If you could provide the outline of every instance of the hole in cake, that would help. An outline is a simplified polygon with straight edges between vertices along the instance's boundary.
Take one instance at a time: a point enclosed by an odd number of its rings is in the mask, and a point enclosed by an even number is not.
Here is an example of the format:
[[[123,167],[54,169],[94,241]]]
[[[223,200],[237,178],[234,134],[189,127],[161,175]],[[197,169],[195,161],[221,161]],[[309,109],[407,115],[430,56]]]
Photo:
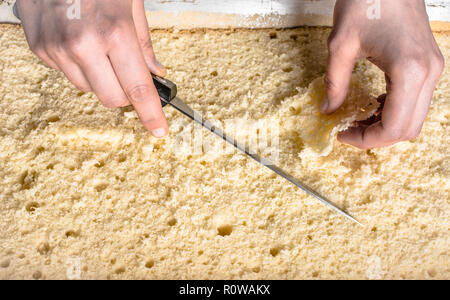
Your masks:
[[[40,146],[36,148],[35,152],[35,156],[37,156],[43,152],[45,151],[45,147],[41,146]]]
[[[42,255],[44,255],[50,252],[50,245],[48,243],[44,242],[45,243],[41,243],[37,248],[37,251]]]
[[[153,267],[154,265],[154,260],[152,259],[150,260],[149,260],[145,263],[145,267],[149,269]]]
[[[218,232],[219,235],[222,236],[227,236],[231,234],[233,229],[231,225],[223,225],[217,228]]]
[[[30,212],[31,213],[35,212],[38,207],[39,209],[39,203],[35,202],[31,202],[26,205],[26,211]]]
[[[78,237],[79,235],[79,233],[73,230],[69,230],[67,231],[66,231],[65,235],[67,238],[72,237]]]
[[[47,120],[48,123],[52,123],[60,121],[60,117],[56,115],[55,115],[48,117]]]
[[[94,187],[97,192],[100,192],[104,190],[108,187],[108,183],[104,182],[105,183],[100,183],[98,184]]]
[[[280,249],[275,247],[270,249],[270,254],[274,257],[278,255],[280,251]]]
[[[427,270],[427,271],[430,277],[435,277],[437,274],[436,270],[432,269],[431,269]]]
[[[28,171],[28,170],[24,172],[20,175],[19,181],[22,186],[22,189],[25,190],[31,189],[32,186],[37,179],[38,175],[37,172],[33,171]]]
[[[271,32],[269,35],[270,39],[277,39],[277,33],[275,32]]]
[[[177,219],[176,218],[172,218],[168,221],[168,225],[171,226],[173,226],[177,224]]]
[[[37,271],[33,273],[32,277],[37,280],[38,278],[39,280],[42,276],[42,273],[39,271]]]
[[[103,161],[100,161],[98,162],[94,165],[96,168],[100,168],[106,165],[105,164]]]
[[[5,259],[7,260],[2,261],[0,265],[0,267],[4,268],[8,268],[10,264],[10,260],[9,259]]]

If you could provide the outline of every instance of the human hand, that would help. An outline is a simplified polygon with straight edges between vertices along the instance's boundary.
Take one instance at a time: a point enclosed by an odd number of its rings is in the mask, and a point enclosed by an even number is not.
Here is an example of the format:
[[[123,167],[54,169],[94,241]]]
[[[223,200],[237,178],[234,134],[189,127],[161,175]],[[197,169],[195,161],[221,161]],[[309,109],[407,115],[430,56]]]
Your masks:
[[[346,98],[353,67],[358,59],[366,58],[385,72],[387,88],[386,100],[383,108],[381,120],[374,119],[376,123],[370,124],[362,124],[358,127],[352,128],[338,135],[339,141],[364,149],[389,146],[401,141],[412,140],[419,135],[429,110],[434,90],[443,71],[444,65],[444,60],[431,31],[425,5],[423,0],[380,0],[379,18],[370,19],[367,13],[370,6],[366,1],[352,0],[338,0],[335,7],[334,26],[328,42],[329,54],[327,70],[325,80],[327,88],[327,95],[322,104],[321,112],[329,114],[337,110]]]
[[[40,1],[18,0],[17,5],[18,12],[31,50],[43,60],[52,68],[62,71],[71,82],[82,91],[94,91],[105,107],[114,108],[132,104],[145,127],[156,137],[164,137],[168,131],[168,125],[161,106],[160,99],[153,83],[150,72],[161,77],[166,76],[166,70],[155,58],[146,18],[143,0],[129,0],[117,1],[103,0],[81,1],[79,18],[69,18],[68,11],[69,7],[66,0],[44,0]]]

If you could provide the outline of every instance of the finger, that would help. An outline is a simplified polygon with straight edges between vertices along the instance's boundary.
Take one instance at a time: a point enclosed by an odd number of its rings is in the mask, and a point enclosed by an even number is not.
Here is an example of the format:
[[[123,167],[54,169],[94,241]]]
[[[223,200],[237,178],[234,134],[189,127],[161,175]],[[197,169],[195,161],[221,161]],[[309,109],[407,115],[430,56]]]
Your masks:
[[[26,39],[31,51],[44,61],[48,66],[56,70],[60,70],[57,65],[49,56],[42,45],[41,37],[41,33],[38,29],[40,28],[39,19],[30,17],[32,18],[23,18],[22,23]],[[18,12],[20,17],[21,16],[40,15],[41,10],[39,6],[34,2],[29,5],[25,5],[20,1],[16,2]]]
[[[329,53],[326,73],[325,77],[326,95],[322,102],[321,109],[322,112],[327,114],[332,113],[338,109],[346,99],[348,92],[353,69],[358,58],[359,48],[354,42],[346,42],[341,37],[337,38],[332,34],[329,40]]]
[[[156,58],[154,52],[152,43],[149,31],[149,27],[146,16],[145,11],[144,5],[144,1],[140,0],[134,0],[133,3],[133,17],[135,25],[137,35],[142,51],[143,55],[148,67],[153,74],[163,77],[167,75],[167,71]]]
[[[70,57],[70,56],[65,53],[59,52],[59,53],[55,52],[51,54],[53,60],[57,65],[59,69],[63,72],[70,82],[71,82],[80,90],[84,92],[88,92],[92,90],[92,89],[89,83],[80,67]]]
[[[120,36],[114,43],[119,43],[111,48],[109,55],[112,65],[122,87],[131,103],[134,107],[145,127],[156,137],[162,137],[166,135],[168,131],[168,126],[167,121],[162,110],[160,99],[155,87],[141,50],[134,28],[131,30],[124,30]],[[124,43],[128,47],[121,47]]]
[[[84,92],[88,92],[92,91],[92,88],[85,76],[83,72],[78,65],[72,62],[71,63],[57,64],[61,67],[60,68],[65,75],[68,79],[70,81],[74,84],[75,87]]]
[[[130,104],[127,97],[122,88],[117,78],[109,60],[105,53],[99,49],[94,48],[88,53],[74,54],[75,59],[78,63],[83,71],[92,89],[104,106],[110,108],[115,108],[129,105]]]
[[[412,140],[418,137],[424,124],[429,111],[434,90],[434,85],[432,88],[431,84],[425,84],[420,94],[419,99],[416,105],[415,111],[413,112],[410,127],[407,136],[408,140]]]
[[[362,126],[350,129],[338,135],[339,141],[364,149],[368,149],[389,146],[400,141],[409,140],[409,131],[418,100],[425,82],[426,73],[420,64],[410,62],[408,66],[398,66],[393,74],[392,79],[388,87],[386,101],[382,115],[382,120],[368,127]]]
[[[437,85],[444,68],[444,62],[442,57],[437,56],[437,58],[432,59],[430,66],[430,76],[426,80],[422,90],[419,96],[419,98],[412,120],[413,120],[410,126],[410,130],[408,135],[410,139],[414,139],[418,137],[425,122],[429,111],[433,96],[434,91]]]
[[[49,67],[59,71],[61,71],[61,70],[56,62],[51,58],[50,57],[45,50],[39,47],[34,48],[30,44],[30,48],[32,52],[36,54],[40,59],[46,63]]]

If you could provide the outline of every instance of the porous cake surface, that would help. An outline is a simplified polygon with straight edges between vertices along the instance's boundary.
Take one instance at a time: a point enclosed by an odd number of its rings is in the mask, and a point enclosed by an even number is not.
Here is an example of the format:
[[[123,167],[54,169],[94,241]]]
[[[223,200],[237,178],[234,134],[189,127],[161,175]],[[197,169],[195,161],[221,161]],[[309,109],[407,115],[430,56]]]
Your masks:
[[[278,127],[278,164],[297,179],[309,185],[357,218],[365,226],[359,226],[338,215],[264,167],[236,152],[191,151],[177,142],[182,132],[191,132],[192,122],[169,107],[165,108],[172,134],[163,140],[153,139],[143,128],[132,108],[110,109],[102,108],[94,94],[78,92],[62,74],[47,67],[29,51],[20,26],[0,25],[0,279],[132,279],[307,279],[311,278],[370,279],[449,279],[449,163],[450,133],[449,66],[445,70],[434,97],[429,116],[420,137],[388,148],[364,151],[336,142],[334,128],[346,126],[364,112],[373,113],[372,98],[384,92],[384,75],[368,62],[360,61],[354,70],[355,96],[362,90],[365,97],[354,97],[339,119],[319,115],[317,108],[321,92],[320,79],[325,70],[329,29],[305,28],[282,30],[236,30],[152,31],[157,57],[168,67],[168,77],[179,85],[179,96],[210,120],[246,119],[264,123],[268,119]],[[449,34],[442,33],[435,35],[447,61],[450,54]],[[251,135],[243,125],[240,135]],[[323,137],[318,145],[312,135]]]

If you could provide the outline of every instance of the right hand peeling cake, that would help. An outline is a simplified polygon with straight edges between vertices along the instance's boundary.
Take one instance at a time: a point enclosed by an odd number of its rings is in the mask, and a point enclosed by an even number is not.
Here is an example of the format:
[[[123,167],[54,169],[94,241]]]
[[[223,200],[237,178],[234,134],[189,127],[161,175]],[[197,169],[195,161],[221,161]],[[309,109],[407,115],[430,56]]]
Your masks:
[[[357,76],[353,76],[351,81],[347,98],[341,107],[334,113],[330,115],[325,115],[320,112],[320,106],[326,94],[325,86],[323,77],[315,79],[306,90],[305,92],[286,100],[283,106],[288,107],[290,117],[287,118],[286,125],[290,130],[294,130],[298,133],[304,144],[304,149],[299,156],[303,156],[312,154],[322,156],[328,156],[332,150],[334,141],[338,133],[347,130],[355,121],[363,121],[371,117],[377,111],[379,104],[376,99],[370,95]]]

